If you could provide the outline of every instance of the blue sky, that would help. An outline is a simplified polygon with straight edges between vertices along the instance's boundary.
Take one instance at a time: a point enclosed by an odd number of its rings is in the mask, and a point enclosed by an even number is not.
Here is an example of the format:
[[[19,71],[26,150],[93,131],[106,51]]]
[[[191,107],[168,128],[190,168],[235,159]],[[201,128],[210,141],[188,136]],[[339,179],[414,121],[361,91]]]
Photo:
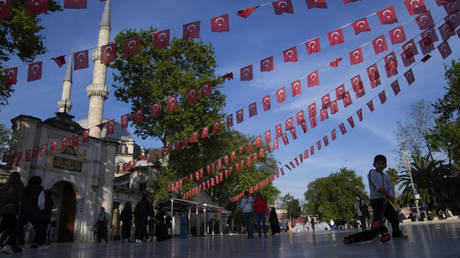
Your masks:
[[[237,10],[267,3],[263,1],[183,0],[157,1],[141,0],[112,0],[112,40],[119,31],[126,29],[147,29],[150,25],[159,29],[171,29],[172,36],[181,37],[183,24],[201,20],[201,36],[204,42],[211,42],[216,51],[218,74],[233,72],[235,79],[226,82],[223,91],[227,96],[226,112],[230,113],[245,107],[245,122],[235,125],[235,129],[250,135],[262,135],[268,129],[273,129],[276,124],[281,123],[301,109],[305,110],[310,103],[319,101],[321,97],[343,83],[350,89],[350,78],[360,73],[365,85],[366,95],[358,100],[353,96],[353,105],[345,108],[340,104],[339,112],[305,134],[297,126],[298,138],[285,147],[280,141],[280,149],[274,152],[275,158],[283,164],[298,155],[325,135],[330,135],[330,130],[353,114],[356,126],[353,130],[347,125],[348,132],[344,137],[338,132],[337,140],[310,158],[292,172],[273,182],[283,193],[289,193],[302,200],[307,184],[317,178],[326,176],[342,167],[354,169],[358,175],[365,177],[371,166],[373,157],[377,154],[387,154],[389,167],[396,167],[396,121],[405,121],[410,105],[421,99],[433,101],[444,94],[444,65],[459,57],[459,40],[456,35],[448,40],[453,52],[445,61],[435,49],[428,63],[422,63],[413,68],[416,82],[409,87],[403,78],[399,78],[401,93],[395,97],[389,86],[395,77],[387,80],[381,59],[392,50],[396,51],[399,63],[399,75],[406,71],[400,59],[401,44],[391,45],[387,32],[403,23],[407,38],[412,38],[420,33],[415,21],[410,17],[401,0],[375,1],[360,1],[344,5],[342,0],[327,0],[329,9],[308,9],[304,0],[293,0],[294,14],[275,15],[271,4],[259,8],[246,20],[235,15]],[[88,9],[74,10],[67,9],[60,13],[41,16],[48,53],[36,59],[44,61],[43,80],[26,83],[27,66],[19,66],[19,78],[9,105],[1,108],[0,121],[10,127],[10,119],[21,114],[31,115],[43,120],[52,116],[57,112],[57,102],[60,98],[65,67],[59,69],[49,58],[69,53],[72,48],[77,51],[95,47],[104,3],[94,0],[89,0]],[[376,15],[367,18],[372,31],[355,35],[351,26],[343,28],[346,43],[330,47],[327,38],[327,33],[337,28],[392,5],[395,6],[400,24],[381,25]],[[289,87],[290,83],[321,67],[319,87],[307,88],[303,79],[302,94],[293,98],[289,89],[286,102],[279,104],[272,100],[272,109],[266,112],[262,110],[261,100],[265,95],[272,94],[281,87]],[[90,68],[74,72],[71,98],[73,107],[70,113],[78,120],[87,117],[89,101],[86,95],[86,88],[92,81],[93,66],[90,62]],[[349,65],[348,53],[384,33],[390,50],[376,56],[370,44],[363,46],[364,63],[353,66]],[[309,56],[303,44],[298,47],[299,62],[283,63],[282,51],[319,36],[323,51]],[[119,120],[121,115],[130,111],[130,107],[115,100],[112,89],[105,104],[104,117]],[[214,33],[210,31],[209,18],[227,13],[230,15],[230,32]],[[377,61],[383,84],[375,89],[370,89],[365,68]],[[388,100],[383,106],[374,99],[375,111],[371,114],[364,104],[385,88]],[[250,64],[254,65],[254,80],[247,82],[239,82],[239,69]],[[444,9],[435,5],[435,0],[425,0],[436,22],[446,15]],[[260,60],[274,55],[275,71],[260,73],[259,68]],[[146,147],[160,147],[156,139],[137,139],[137,143]],[[257,100],[259,114],[249,119],[247,106]],[[337,69],[328,67],[328,63],[341,55],[345,58]],[[363,106],[364,120],[358,123],[355,111]],[[24,64],[13,58],[7,65],[12,67]],[[107,83],[111,89],[113,71],[109,69]],[[415,60],[422,58],[420,53]]]

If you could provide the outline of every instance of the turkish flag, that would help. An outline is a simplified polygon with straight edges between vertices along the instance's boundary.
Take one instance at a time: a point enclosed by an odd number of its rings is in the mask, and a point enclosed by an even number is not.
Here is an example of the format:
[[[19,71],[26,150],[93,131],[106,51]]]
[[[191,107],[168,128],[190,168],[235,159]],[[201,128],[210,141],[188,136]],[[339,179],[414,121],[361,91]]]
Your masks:
[[[351,65],[355,65],[363,62],[363,60],[362,49],[360,48],[357,49],[349,53],[350,63]]]
[[[278,92],[276,92],[277,98],[277,102],[280,103],[284,102],[286,100],[285,87],[282,88],[276,91]]]
[[[28,76],[27,80],[28,82],[38,80],[40,80],[42,75],[42,61],[39,62],[28,64]]]
[[[300,125],[301,123],[301,122],[305,121],[305,117],[304,112],[305,111],[301,110],[297,112],[296,117],[297,125]]]
[[[251,161],[251,156],[249,156],[251,155],[247,156],[246,160],[248,168],[249,167],[250,167],[252,162]]]
[[[291,0],[280,0],[272,2],[273,10],[274,8],[275,15],[280,15],[284,13],[294,13],[292,4]]]
[[[269,142],[271,142],[271,133],[270,129],[266,131],[264,135],[265,135],[265,141],[268,145]]]
[[[424,1],[425,0],[405,0],[404,3],[408,11],[410,16],[417,14],[423,13],[427,11],[426,8]]]
[[[331,100],[330,93],[328,93],[322,97],[321,100],[322,105],[322,109],[326,109],[330,106]]]
[[[341,130],[342,135],[346,134],[346,132],[347,132],[345,127],[343,123],[340,123],[339,126],[340,132]]]
[[[412,57],[418,54],[418,51],[415,43],[413,39],[412,39],[406,43],[402,46],[403,51],[405,54],[406,58]]]
[[[68,141],[68,137],[63,137],[61,140],[61,152],[65,151],[66,147],[67,149]]]
[[[335,91],[336,91],[336,99],[339,100],[343,99],[343,97],[345,93],[346,89],[345,91],[345,85],[343,84],[341,85],[338,87],[337,87]]]
[[[431,28],[434,26],[434,21],[431,15],[430,11],[426,11],[428,12],[422,13],[416,17],[416,21],[418,26],[420,30],[423,30]]]
[[[410,85],[415,81],[415,77],[412,71],[412,69],[410,69],[404,73],[404,75],[409,85]]]
[[[104,64],[108,64],[115,61],[116,57],[116,45],[117,44],[113,43],[101,47],[101,63]]]
[[[222,76],[220,76],[224,79],[228,80],[232,80],[233,78],[233,72],[228,72],[230,73],[227,73]]]
[[[158,31],[153,33],[153,48],[155,49],[164,48],[168,46],[170,41],[170,30],[168,29],[166,30]]]
[[[251,117],[257,115],[257,107],[256,102],[254,102],[250,104],[249,107],[249,117]]]
[[[382,25],[396,23],[398,23],[398,19],[393,5],[391,7],[381,10],[377,12],[379,19]]]
[[[422,32],[421,35],[422,41],[425,40],[427,40],[427,43],[431,44],[438,41],[438,38],[436,33],[433,27]]]
[[[404,66],[408,67],[409,66],[414,63],[415,63],[415,59],[411,51],[403,51],[403,53],[401,53],[401,58],[403,62]]]
[[[229,16],[228,14],[224,14],[226,15],[217,16],[210,19],[211,25],[211,31],[214,32],[218,32],[229,31]]]
[[[302,153],[300,154],[299,155],[300,163],[303,163],[303,157]]]
[[[404,30],[402,26],[399,26],[389,32],[392,44],[395,44],[400,43],[406,41],[406,38]]]
[[[230,157],[231,162],[235,162],[236,160],[236,152],[234,151],[232,151]]]
[[[340,58],[337,58],[333,61],[332,61],[328,64],[332,67],[338,67],[340,61],[342,61],[342,57],[338,57]]]
[[[134,122],[136,124],[141,124],[143,121],[143,110],[142,108],[140,109],[135,111],[135,115]]]
[[[39,147],[40,146],[34,146],[32,150],[32,159],[36,159],[38,157]]]
[[[391,53],[384,57],[386,73],[387,73],[387,77],[389,78],[397,74],[398,74],[397,67],[398,67],[398,63],[394,52],[391,52]]]
[[[307,125],[305,121],[302,121],[300,124],[301,127],[304,133],[305,133],[309,130],[308,129]]]
[[[352,104],[352,99],[350,95],[350,92],[348,91],[346,91],[344,97],[343,96],[343,101],[344,107],[346,107]]]
[[[351,116],[347,118],[348,123],[350,124],[351,128],[354,128],[355,124],[354,123],[353,117]]]
[[[65,60],[65,56],[59,56],[57,57],[51,58],[58,66],[59,68],[63,66],[66,62]]]
[[[71,143],[72,147],[77,147],[79,143],[79,135],[77,134],[73,134],[72,137],[72,141]]]
[[[83,9],[87,8],[87,0],[65,0],[64,3],[64,8],[71,9]]]
[[[299,95],[303,92],[302,91],[300,80],[298,80],[296,81],[291,83],[291,87],[292,95],[293,97],[297,95]]]
[[[359,121],[362,121],[363,120],[363,116],[362,109],[361,107],[358,111],[357,109],[357,114]]]
[[[307,49],[307,52],[310,56],[312,53],[316,53],[321,51],[320,40],[319,42],[319,37],[312,39],[306,42],[305,44]]]
[[[400,87],[398,81],[399,80],[395,80],[395,81],[391,83],[391,86],[393,90],[395,95],[399,95],[398,94],[400,91]]]
[[[48,145],[49,144],[43,144],[40,151],[40,156],[43,157],[46,153]]]
[[[233,114],[229,114],[226,118],[226,124],[228,128],[233,126]]]
[[[296,46],[291,48],[283,51],[284,62],[296,62],[298,61],[297,52]]]
[[[315,117],[317,114],[317,112],[316,103],[314,102],[308,106],[308,111],[310,119],[311,117]]]
[[[185,40],[187,40],[191,38],[200,38],[200,21],[195,21],[197,22],[194,22],[183,25],[183,37],[181,37]]]
[[[194,133],[193,131],[190,142],[193,143],[199,142],[198,141],[198,131],[195,131]]]
[[[380,77],[378,69],[376,64],[373,64],[366,69],[367,71],[368,76],[371,84],[371,88],[374,88],[381,84],[380,79]]]
[[[268,57],[260,61],[260,70],[261,72],[272,71],[274,69],[274,65],[273,56],[269,57]]]
[[[236,114],[236,119],[237,123],[240,123],[244,121],[244,113],[243,109],[241,109],[237,111]]]
[[[224,158],[224,162],[226,166],[229,166],[229,159],[228,155],[225,155]]]
[[[14,67],[5,70],[5,76],[6,86],[9,87],[12,85],[15,85],[17,82],[17,77],[18,67]]]
[[[323,141],[325,146],[328,146],[329,144],[328,137],[327,136],[323,136]]]
[[[440,32],[442,40],[445,41],[447,41],[450,37],[455,35],[455,33],[453,29],[448,23],[445,23],[438,28]]]
[[[357,92],[362,88],[364,87],[361,79],[359,74],[357,75],[351,79],[351,84],[354,91]]]
[[[285,129],[286,131],[293,128],[294,127],[293,120],[293,119],[294,118],[290,117],[285,121]]]
[[[338,29],[328,33],[328,36],[329,42],[331,46],[340,44],[344,43],[344,38],[342,30],[342,28],[340,28]]]
[[[177,102],[177,96],[173,96],[169,97],[167,101],[168,105],[168,112],[174,112],[177,108],[178,103]]]
[[[161,105],[161,103],[159,102],[157,102],[150,105],[150,117],[156,119],[160,117]]]
[[[50,149],[50,153],[52,154],[56,153],[58,146],[58,140],[55,140],[51,142]]]
[[[381,104],[384,104],[385,103],[387,98],[386,97],[385,91],[384,90],[382,91],[378,94]]]
[[[338,106],[337,99],[333,101],[332,101],[330,105],[330,110],[331,114],[334,114],[338,112],[339,110],[338,111]]]
[[[321,121],[327,120],[329,118],[328,115],[327,109],[321,109],[320,112],[320,117]]]
[[[140,45],[140,38],[138,37],[134,38],[124,40],[124,58],[127,58],[132,55],[136,55],[139,53]]]
[[[331,137],[334,142],[336,139],[336,130],[334,129],[332,130],[331,131]]]
[[[217,170],[221,170],[223,165],[221,160],[220,158],[217,162]]]
[[[374,50],[374,51],[376,55],[387,50],[388,48],[384,35],[382,35],[372,41],[373,46]]]
[[[357,35],[362,32],[369,31],[371,30],[366,17],[361,19],[356,21],[352,23],[352,26],[354,30],[355,34],[356,35]]]
[[[317,70],[311,73],[307,76],[308,80],[308,87],[311,87],[316,86],[320,84],[318,72]]]
[[[281,137],[283,133],[281,124],[277,124],[275,127],[276,137],[277,138]]]
[[[259,154],[259,158],[264,158],[265,154],[264,149],[262,148],[260,148],[258,154]]]
[[[219,134],[220,132],[220,121],[217,121],[213,123],[213,134]]]
[[[154,149],[153,152],[154,152],[154,156],[156,161],[159,160],[159,150],[158,149]]]
[[[22,152],[18,152],[18,154],[17,152],[13,159],[13,162],[17,164],[19,163],[22,157]]]
[[[287,134],[285,133],[283,133],[282,138],[284,145],[290,144],[289,143],[289,139],[288,141]]]
[[[239,10],[237,11],[237,15],[243,18],[247,18],[260,6],[258,5],[255,6],[241,10]]]
[[[281,175],[284,176],[285,174],[284,169],[282,168],[280,168]]]
[[[25,152],[25,160],[26,162],[30,162],[31,158],[31,149],[27,149]]]
[[[273,150],[277,150],[279,147],[279,142],[278,138],[277,138],[273,140]]]
[[[207,82],[201,85],[201,96],[205,98],[213,96],[212,95],[212,86],[210,82]]]
[[[114,133],[115,121],[113,120],[109,120],[107,123],[107,131],[106,133],[107,135],[112,134]]]
[[[187,91],[187,103],[190,105],[196,103],[198,99],[197,90],[196,88],[193,88]]]
[[[311,156],[314,155],[315,151],[313,144],[311,147],[310,145],[310,154]]]
[[[188,146],[190,141],[189,142],[189,137],[188,136],[184,136],[182,142],[182,147],[187,147]]]
[[[264,111],[268,111],[271,107],[270,95],[266,95],[268,96],[263,97],[262,101],[263,103],[263,107]]]
[[[27,16],[28,15],[36,15],[47,12],[48,6],[48,0],[27,0],[25,8]]]
[[[11,10],[12,0],[5,0],[0,2],[0,19],[8,19],[10,15]]]
[[[327,8],[327,5],[326,0],[306,0],[306,3],[309,9],[316,8]]]
[[[455,30],[460,24],[460,16],[458,13],[458,12],[450,15],[445,18],[445,23],[446,23],[450,26],[452,30]]]
[[[445,41],[441,43],[437,48],[444,60],[445,59],[452,53],[452,51],[448,43],[448,41]]]
[[[252,142],[248,142],[247,145],[247,153],[249,153],[253,152],[253,146]]]
[[[208,136],[209,126],[206,126],[202,128],[201,137],[202,139],[207,137]]]
[[[448,14],[451,14],[459,11],[460,9],[460,5],[458,1],[450,1],[448,0],[447,3],[443,4],[443,6],[445,10]]]
[[[434,50],[434,46],[432,38],[429,37],[423,38],[423,36],[419,43],[423,55],[426,55],[433,50]]]
[[[315,128],[317,124],[317,120],[316,117],[310,117],[310,120],[311,128]]]
[[[319,140],[316,142],[317,144],[318,151],[320,151],[322,146],[321,145],[321,140]]]
[[[243,81],[248,81],[253,80],[253,69],[252,65],[250,65],[240,69],[240,80]]]
[[[74,70],[85,69],[89,67],[89,63],[88,50],[85,50],[81,51],[74,53]]]
[[[85,143],[89,141],[89,133],[90,129],[89,128],[82,131],[82,143]]]

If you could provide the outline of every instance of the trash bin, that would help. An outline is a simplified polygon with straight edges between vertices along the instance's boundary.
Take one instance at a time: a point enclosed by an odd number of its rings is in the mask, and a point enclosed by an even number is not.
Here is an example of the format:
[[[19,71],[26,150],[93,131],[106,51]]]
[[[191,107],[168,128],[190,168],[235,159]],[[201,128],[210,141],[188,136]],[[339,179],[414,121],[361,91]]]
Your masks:
[[[180,234],[181,238],[186,239],[187,237],[187,218],[185,217],[181,217],[180,228]]]

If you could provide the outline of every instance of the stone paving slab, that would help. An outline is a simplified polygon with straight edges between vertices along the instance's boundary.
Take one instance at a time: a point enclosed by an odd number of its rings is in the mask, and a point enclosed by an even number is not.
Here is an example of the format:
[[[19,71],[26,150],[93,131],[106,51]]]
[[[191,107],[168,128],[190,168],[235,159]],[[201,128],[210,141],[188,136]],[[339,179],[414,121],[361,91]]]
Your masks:
[[[208,237],[192,237],[185,239],[176,238],[160,242],[138,244],[113,241],[106,244],[88,243],[64,243],[54,244],[51,248],[44,250],[35,250],[27,248],[21,253],[10,255],[0,255],[0,257],[25,257],[54,258],[121,257],[137,258],[146,257],[184,257],[188,258],[197,257],[201,258],[222,257],[246,257],[250,258],[263,257],[353,257],[396,257],[400,258],[407,257],[451,257],[460,258],[460,221],[450,223],[403,225],[403,231],[408,235],[408,239],[402,240],[392,240],[387,243],[382,243],[376,240],[348,245],[342,244],[343,236],[352,231],[321,232],[283,233],[279,235],[250,239],[243,235],[231,235]]]

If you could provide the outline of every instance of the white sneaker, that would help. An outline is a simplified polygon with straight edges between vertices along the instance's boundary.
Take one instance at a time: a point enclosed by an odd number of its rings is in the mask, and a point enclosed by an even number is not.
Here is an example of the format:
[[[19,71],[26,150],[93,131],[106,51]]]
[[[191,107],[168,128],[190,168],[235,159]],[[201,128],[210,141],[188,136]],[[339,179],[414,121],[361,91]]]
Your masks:
[[[11,247],[7,246],[8,247],[4,247],[0,249],[0,252],[6,254],[12,254],[14,253]]]
[[[143,243],[141,240],[137,239],[136,238],[136,243],[139,244]]]

